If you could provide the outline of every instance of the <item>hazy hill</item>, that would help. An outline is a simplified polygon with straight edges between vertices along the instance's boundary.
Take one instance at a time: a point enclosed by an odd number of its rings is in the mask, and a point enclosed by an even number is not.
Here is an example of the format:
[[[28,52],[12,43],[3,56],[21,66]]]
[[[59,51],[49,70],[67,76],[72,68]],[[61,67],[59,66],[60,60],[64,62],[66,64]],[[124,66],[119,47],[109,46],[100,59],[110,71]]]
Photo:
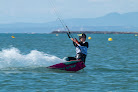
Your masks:
[[[73,26],[73,25],[86,26],[131,26],[138,27],[138,12],[133,12],[129,13],[122,14],[116,13],[111,13],[106,15],[102,17],[94,18],[90,18],[76,19],[71,19],[65,20],[67,24]]]
[[[101,17],[95,18],[79,18],[69,19],[65,19],[64,21],[68,26],[71,30],[76,31],[108,31],[123,31],[138,32],[138,12],[131,12],[129,13],[122,14],[116,13],[111,13]],[[18,33],[23,32],[49,32],[54,31],[59,29],[63,30],[63,28],[60,23],[59,21],[52,21],[54,22],[42,23],[22,23],[6,24],[0,24],[0,32],[20,32]]]

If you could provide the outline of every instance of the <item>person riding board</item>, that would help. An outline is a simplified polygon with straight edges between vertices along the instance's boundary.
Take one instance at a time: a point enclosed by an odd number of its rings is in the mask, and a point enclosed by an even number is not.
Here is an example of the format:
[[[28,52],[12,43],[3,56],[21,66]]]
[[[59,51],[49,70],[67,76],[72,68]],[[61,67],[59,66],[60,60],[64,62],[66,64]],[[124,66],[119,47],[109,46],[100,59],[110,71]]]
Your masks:
[[[86,41],[86,34],[83,33],[80,37],[79,35],[79,39],[80,41],[79,43],[75,37],[75,39],[71,38],[71,40],[72,40],[74,45],[76,48],[76,56],[74,57],[68,57],[68,60],[66,61],[75,60],[81,59],[85,64],[85,60],[87,55],[87,51],[88,47],[89,47],[88,42],[84,42]]]

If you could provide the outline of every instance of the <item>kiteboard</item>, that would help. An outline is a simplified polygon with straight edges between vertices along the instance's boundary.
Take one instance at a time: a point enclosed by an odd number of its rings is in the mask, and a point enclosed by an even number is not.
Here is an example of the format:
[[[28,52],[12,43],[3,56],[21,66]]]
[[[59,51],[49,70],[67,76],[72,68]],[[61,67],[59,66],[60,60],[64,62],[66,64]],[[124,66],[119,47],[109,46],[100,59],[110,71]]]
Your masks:
[[[78,71],[84,68],[85,67],[86,67],[83,61],[81,60],[72,60],[65,62],[56,64],[48,67],[46,68],[54,69],[58,69],[68,71]]]

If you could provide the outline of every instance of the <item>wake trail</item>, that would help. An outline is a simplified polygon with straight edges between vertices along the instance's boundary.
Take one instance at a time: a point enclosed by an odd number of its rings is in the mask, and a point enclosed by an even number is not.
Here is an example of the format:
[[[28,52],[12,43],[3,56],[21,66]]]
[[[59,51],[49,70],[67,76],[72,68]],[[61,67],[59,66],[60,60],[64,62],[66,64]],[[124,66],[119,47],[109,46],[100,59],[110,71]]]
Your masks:
[[[0,51],[0,69],[7,68],[13,68],[17,67],[15,68],[26,67],[45,67],[59,63],[64,62],[65,62],[64,60],[57,57],[53,55],[46,54],[46,53],[35,50],[30,51],[30,53],[25,55],[21,54],[20,50],[16,48],[13,47],[8,49],[2,49],[4,50]]]

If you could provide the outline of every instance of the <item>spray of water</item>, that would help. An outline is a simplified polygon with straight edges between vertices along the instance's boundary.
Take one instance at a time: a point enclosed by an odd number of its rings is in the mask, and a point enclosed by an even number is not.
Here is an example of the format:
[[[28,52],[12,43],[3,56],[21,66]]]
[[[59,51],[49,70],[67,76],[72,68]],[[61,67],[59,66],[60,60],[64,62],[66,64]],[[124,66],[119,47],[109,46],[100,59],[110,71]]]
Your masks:
[[[9,49],[4,49],[1,51],[0,52],[0,69],[6,68],[10,68],[14,67],[18,68],[19,67],[45,67],[59,63],[64,62],[65,62],[64,60],[52,55],[47,54],[39,51],[35,50],[30,51],[30,53],[25,55],[21,54],[20,50],[16,48],[13,47]]]

